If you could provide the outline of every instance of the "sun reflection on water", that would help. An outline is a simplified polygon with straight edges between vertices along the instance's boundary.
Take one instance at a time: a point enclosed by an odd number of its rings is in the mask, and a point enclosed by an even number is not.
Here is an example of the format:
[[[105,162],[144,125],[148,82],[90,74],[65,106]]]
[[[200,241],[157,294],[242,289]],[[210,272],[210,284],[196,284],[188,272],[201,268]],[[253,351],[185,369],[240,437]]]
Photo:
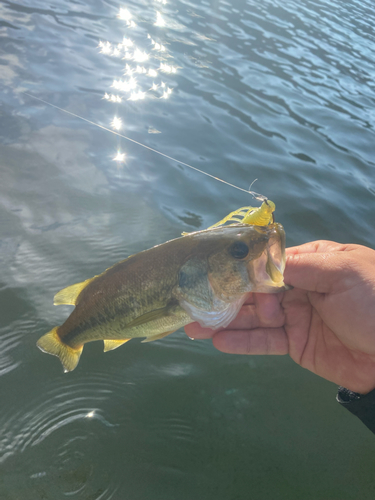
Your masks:
[[[101,40],[98,45],[99,52],[105,56],[116,59],[125,63],[120,70],[123,77],[116,76],[111,86],[117,93],[106,91],[103,98],[110,103],[127,105],[141,101],[146,102],[148,98],[169,99],[174,88],[160,79],[160,74],[175,76],[179,67],[171,63],[173,57],[168,49],[168,44],[165,38],[166,32],[171,21],[167,22],[161,8],[168,2],[164,0],[154,0],[157,5],[154,16],[155,22],[151,21],[146,28],[144,19],[135,20],[133,14],[128,8],[120,7],[117,18],[124,23],[124,29],[128,31],[123,34],[122,39],[109,41]],[[117,131],[124,127],[120,115],[121,111],[117,105],[116,114],[111,123],[111,127]],[[119,164],[125,162],[125,153],[117,150],[112,160]],[[137,30],[131,30],[137,26]]]
[[[143,62],[148,60],[149,59],[149,55],[145,52],[138,49],[138,48],[136,49],[135,50],[133,56],[133,60],[137,62]]]
[[[122,122],[121,118],[119,118],[115,116],[112,122],[111,121],[111,126],[116,130],[120,130],[122,127]]]
[[[146,94],[146,92],[138,91],[136,92],[132,92],[129,98],[127,99],[132,101],[143,100],[145,98]]]
[[[175,66],[169,65],[164,63],[160,63],[160,70],[166,73],[176,73],[177,69]]]
[[[121,91],[126,92],[133,90],[137,87],[137,82],[134,77],[130,77],[127,81],[118,80],[114,80],[112,86],[114,88]]]
[[[169,98],[170,94],[172,93],[172,89],[168,87],[163,93],[161,97],[159,97],[165,99]]]
[[[166,23],[161,14],[159,13],[161,12],[157,12],[156,15],[156,21],[154,25],[159,27],[163,27],[167,24]]]
[[[117,155],[113,158],[113,161],[115,161],[119,163],[123,163],[125,162],[126,154],[119,151],[117,151]]]
[[[127,24],[127,26],[132,28],[136,27],[136,25],[134,21],[132,20],[132,16],[128,9],[122,8],[121,7],[118,16],[118,18],[125,21]]]
[[[122,102],[122,98],[120,96],[112,94],[105,93],[103,98],[109,101],[114,102],[120,103]]]

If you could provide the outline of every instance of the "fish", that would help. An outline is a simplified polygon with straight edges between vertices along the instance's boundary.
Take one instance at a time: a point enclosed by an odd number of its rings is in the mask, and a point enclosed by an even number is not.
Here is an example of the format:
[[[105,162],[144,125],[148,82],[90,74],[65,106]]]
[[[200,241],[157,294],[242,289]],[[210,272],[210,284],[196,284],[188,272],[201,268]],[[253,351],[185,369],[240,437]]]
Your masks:
[[[285,264],[285,233],[281,224],[275,223],[265,226],[239,224],[198,231],[169,241],[131,256],[111,267],[99,275],[63,289],[54,296],[54,305],[69,304],[76,307],[63,324],[54,328],[38,340],[37,345],[42,351],[59,357],[65,372],[73,371],[78,363],[85,343],[103,339],[105,352],[115,349],[133,338],[145,337],[144,343],[160,339],[197,320],[201,326],[216,329],[226,327],[237,315],[249,292],[277,293],[287,289],[283,279]]]

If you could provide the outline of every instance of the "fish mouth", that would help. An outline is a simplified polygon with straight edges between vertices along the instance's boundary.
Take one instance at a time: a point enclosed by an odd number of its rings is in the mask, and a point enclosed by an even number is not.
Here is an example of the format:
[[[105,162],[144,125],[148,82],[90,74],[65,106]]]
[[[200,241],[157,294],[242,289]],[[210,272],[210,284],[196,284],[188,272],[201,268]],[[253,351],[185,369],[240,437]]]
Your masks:
[[[266,247],[260,256],[254,261],[249,269],[249,276],[254,285],[253,292],[273,293],[276,291],[283,291],[289,289],[288,285],[285,285],[283,275],[285,268],[286,259],[285,254],[285,232],[281,224],[275,223],[267,226],[268,240]]]
[[[272,232],[266,249],[268,257],[266,267],[266,272],[275,283],[283,282],[283,273],[285,269],[286,260],[285,251],[285,240],[286,242],[285,232],[283,228],[280,224],[275,224]]]

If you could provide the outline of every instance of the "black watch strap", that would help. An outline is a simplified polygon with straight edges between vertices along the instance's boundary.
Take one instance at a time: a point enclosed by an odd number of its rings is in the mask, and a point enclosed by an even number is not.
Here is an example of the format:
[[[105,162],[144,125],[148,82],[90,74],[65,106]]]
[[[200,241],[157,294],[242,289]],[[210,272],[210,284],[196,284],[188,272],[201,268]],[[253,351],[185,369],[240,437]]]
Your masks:
[[[357,417],[375,434],[375,389],[366,395],[362,395],[349,390],[343,387],[339,387],[336,399],[343,406],[348,409],[351,413]]]

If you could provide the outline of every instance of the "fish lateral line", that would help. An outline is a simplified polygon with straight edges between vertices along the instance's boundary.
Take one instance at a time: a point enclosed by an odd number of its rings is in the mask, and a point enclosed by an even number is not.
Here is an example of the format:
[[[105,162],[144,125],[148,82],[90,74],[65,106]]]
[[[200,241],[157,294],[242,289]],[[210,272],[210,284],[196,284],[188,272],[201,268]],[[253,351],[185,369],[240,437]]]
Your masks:
[[[22,94],[45,104],[67,114],[110,133],[129,141],[151,151],[172,161],[189,168],[226,185],[251,195],[253,198],[263,202],[267,202],[268,198],[262,194],[249,190],[257,179],[256,179],[251,183],[249,189],[242,188],[211,174],[189,164],[172,157],[164,153],[131,138],[86,118],[58,106],[26,92],[22,92]]]

